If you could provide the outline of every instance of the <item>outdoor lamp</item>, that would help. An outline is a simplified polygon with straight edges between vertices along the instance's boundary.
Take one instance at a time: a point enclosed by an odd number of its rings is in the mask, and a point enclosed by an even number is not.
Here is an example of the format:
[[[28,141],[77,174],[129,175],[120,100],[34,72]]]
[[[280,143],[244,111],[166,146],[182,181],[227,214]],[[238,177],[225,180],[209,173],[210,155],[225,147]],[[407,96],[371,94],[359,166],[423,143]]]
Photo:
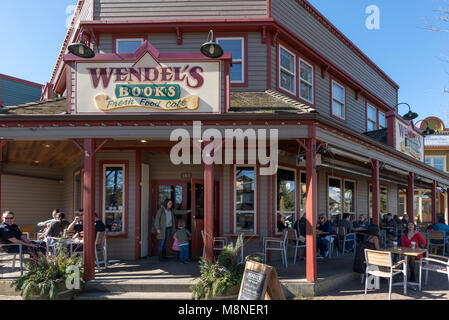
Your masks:
[[[213,30],[210,30],[207,42],[202,45],[200,50],[202,54],[210,58],[219,58],[223,55],[224,51],[223,51],[222,47],[213,40]]]
[[[422,132],[424,136],[431,135],[435,134],[435,130],[430,128],[428,124],[427,120],[423,121],[426,123],[427,127],[423,132]]]
[[[409,112],[404,115],[403,118],[405,120],[410,120],[408,121],[416,119],[419,115],[416,113],[411,111],[411,108],[409,104],[405,103],[399,103],[395,108],[399,106],[400,105],[404,104],[408,106],[409,108]]]
[[[68,50],[73,54],[79,57],[84,58],[92,58],[95,56],[95,52],[88,46],[83,42],[83,36],[85,32],[86,31],[82,31],[79,43],[72,44],[68,46]]]

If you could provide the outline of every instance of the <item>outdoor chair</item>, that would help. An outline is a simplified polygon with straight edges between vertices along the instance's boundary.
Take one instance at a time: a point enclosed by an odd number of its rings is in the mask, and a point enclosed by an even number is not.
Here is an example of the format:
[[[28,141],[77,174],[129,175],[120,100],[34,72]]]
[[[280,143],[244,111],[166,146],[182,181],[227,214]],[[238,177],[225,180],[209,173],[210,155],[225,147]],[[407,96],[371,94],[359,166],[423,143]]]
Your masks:
[[[223,251],[224,247],[226,246],[228,241],[227,238],[223,237],[214,237],[213,240],[213,248],[214,252],[217,251]],[[201,232],[203,243],[203,251],[202,256],[204,259],[205,255],[205,241],[204,230],[201,230]]]
[[[346,245],[348,243],[353,243],[354,256],[355,256],[356,250],[356,234],[354,233],[350,233],[346,234],[345,230],[343,227],[339,227],[338,229],[339,233],[338,232],[339,237],[339,241],[342,242],[342,253],[344,256],[345,252],[346,250],[347,252]]]
[[[2,255],[6,256],[8,255],[13,256],[12,267],[11,271],[14,272],[15,270],[15,266],[17,254],[19,256],[20,270],[20,274],[23,275],[23,254],[22,245],[20,244],[0,244],[0,251],[2,254]],[[6,250],[7,247],[11,247],[13,246],[18,246],[19,248],[19,253],[8,253]]]
[[[446,247],[446,242],[445,235],[444,231],[436,231],[430,230],[428,231],[427,232],[427,248],[430,253],[432,253],[432,248],[442,248],[443,252],[443,256],[445,255]]]
[[[293,246],[295,249],[294,259],[293,263],[296,264],[296,261],[298,248],[300,249],[302,248],[306,248],[306,246],[305,242],[301,242],[297,233],[297,230],[295,229],[289,229],[288,232],[288,246],[290,246],[290,242],[293,242],[292,248]]]
[[[426,271],[426,275],[425,284],[427,285],[428,281],[428,277],[429,271],[446,274],[448,278],[448,284],[449,282],[449,257],[442,256],[436,255],[430,255],[430,254],[426,257],[424,257],[420,260],[419,289],[421,292],[421,284],[422,270]]]
[[[367,293],[368,283],[368,279],[370,275],[377,277],[388,278],[389,280],[389,300],[391,300],[391,296],[393,280],[394,276],[402,273],[404,278],[404,287],[403,285],[404,294],[406,294],[407,287],[407,272],[405,260],[402,260],[394,264],[393,265],[392,253],[387,251],[380,251],[365,249],[366,268],[365,281],[365,296]],[[390,269],[387,271],[383,271],[379,267]]]
[[[107,236],[107,230],[103,232],[97,232],[95,244],[95,260],[98,270],[100,270],[100,264],[103,264],[106,269],[108,265],[107,256],[107,240],[106,242]],[[99,259],[99,253],[101,254],[102,260]]]
[[[266,263],[267,251],[280,251],[281,255],[282,261],[286,268],[288,267],[287,254],[288,229],[285,229],[282,234],[281,238],[266,237],[265,236],[263,240],[264,252],[264,257],[265,255],[264,263]]]

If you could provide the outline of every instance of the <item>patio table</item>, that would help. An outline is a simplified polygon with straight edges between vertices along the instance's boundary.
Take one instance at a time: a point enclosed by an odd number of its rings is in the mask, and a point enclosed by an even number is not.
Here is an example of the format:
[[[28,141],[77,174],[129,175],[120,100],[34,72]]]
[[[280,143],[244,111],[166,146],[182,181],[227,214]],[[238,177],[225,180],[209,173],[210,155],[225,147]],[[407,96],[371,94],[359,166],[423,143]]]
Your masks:
[[[418,257],[422,254],[428,254],[427,249],[417,248],[413,249],[405,247],[398,247],[396,248],[393,247],[385,249],[381,249],[381,251],[386,251],[391,252],[391,253],[400,255],[405,256],[405,266],[407,271],[408,269],[408,261],[407,257],[410,256],[414,257]],[[416,291],[416,286],[419,286],[419,283],[415,282],[409,282],[405,279],[407,286]],[[403,286],[403,282],[396,282],[391,285],[395,286]]]

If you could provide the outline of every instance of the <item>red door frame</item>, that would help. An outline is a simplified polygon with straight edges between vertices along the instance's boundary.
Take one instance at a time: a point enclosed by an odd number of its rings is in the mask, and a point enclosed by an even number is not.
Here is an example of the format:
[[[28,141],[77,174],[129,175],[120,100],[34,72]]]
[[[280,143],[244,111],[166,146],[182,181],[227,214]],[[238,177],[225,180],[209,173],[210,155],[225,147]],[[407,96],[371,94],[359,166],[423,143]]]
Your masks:
[[[183,199],[181,209],[187,209],[187,192],[188,182],[181,180],[152,180],[152,209],[151,224],[153,223],[154,219],[159,208],[157,208],[158,192],[158,186],[179,186],[183,187]],[[150,255],[157,255],[157,250],[158,240],[154,234],[151,234]],[[172,255],[173,251],[171,249],[172,242],[172,238],[167,245],[167,253]]]

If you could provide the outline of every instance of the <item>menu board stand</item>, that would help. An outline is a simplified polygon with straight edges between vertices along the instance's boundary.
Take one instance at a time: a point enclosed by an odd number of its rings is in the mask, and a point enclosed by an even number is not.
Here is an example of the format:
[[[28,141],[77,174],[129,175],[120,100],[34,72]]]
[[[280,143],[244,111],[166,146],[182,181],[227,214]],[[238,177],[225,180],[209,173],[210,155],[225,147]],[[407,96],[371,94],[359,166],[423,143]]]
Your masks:
[[[238,300],[284,300],[286,299],[276,271],[274,267],[254,261],[247,261],[246,263],[242,281],[238,298]]]

